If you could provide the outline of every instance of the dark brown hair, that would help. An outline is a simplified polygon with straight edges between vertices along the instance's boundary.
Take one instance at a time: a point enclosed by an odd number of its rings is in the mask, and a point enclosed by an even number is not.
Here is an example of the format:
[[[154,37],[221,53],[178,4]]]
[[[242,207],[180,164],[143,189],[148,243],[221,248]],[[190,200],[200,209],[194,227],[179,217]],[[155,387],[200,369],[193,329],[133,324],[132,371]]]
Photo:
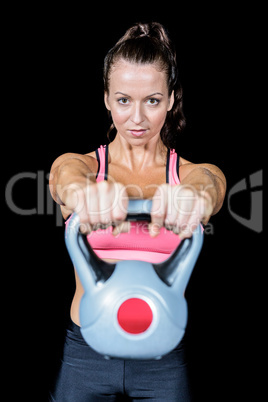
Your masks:
[[[106,55],[104,62],[103,78],[104,80],[104,90],[109,94],[109,81],[112,67],[122,59],[132,63],[145,64],[157,64],[158,68],[166,73],[169,96],[174,92],[174,104],[172,110],[167,113],[166,120],[161,130],[160,136],[164,144],[169,148],[174,148],[176,144],[176,140],[179,133],[181,133],[185,125],[185,119],[182,108],[182,88],[178,78],[178,73],[176,57],[176,53],[172,43],[165,29],[160,23],[154,22],[150,23],[138,23],[127,30],[125,34]],[[108,139],[111,132],[114,128],[113,123],[108,132]]]

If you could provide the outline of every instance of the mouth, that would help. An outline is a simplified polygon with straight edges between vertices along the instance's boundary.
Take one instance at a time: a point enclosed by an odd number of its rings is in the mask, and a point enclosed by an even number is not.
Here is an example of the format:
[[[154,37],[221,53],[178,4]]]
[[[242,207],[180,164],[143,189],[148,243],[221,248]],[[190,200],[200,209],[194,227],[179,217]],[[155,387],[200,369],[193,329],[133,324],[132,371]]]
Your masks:
[[[143,135],[147,130],[148,129],[141,129],[137,130],[129,130],[131,134],[137,137],[139,137]]]

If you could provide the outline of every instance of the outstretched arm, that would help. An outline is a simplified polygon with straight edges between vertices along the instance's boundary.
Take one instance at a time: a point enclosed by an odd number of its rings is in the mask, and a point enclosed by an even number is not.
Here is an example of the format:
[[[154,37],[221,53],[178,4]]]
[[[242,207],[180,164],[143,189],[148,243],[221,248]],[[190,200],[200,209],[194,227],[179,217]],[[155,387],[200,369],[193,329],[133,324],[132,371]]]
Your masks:
[[[61,205],[61,209],[65,219],[71,212],[75,212],[80,216],[81,230],[84,232],[90,232],[93,227],[98,225],[107,226],[112,222],[118,225],[124,221],[126,214],[128,199],[127,193],[122,184],[115,182],[102,181],[98,183],[96,181],[96,174],[98,167],[97,160],[87,155],[73,154],[65,154],[56,159],[52,166],[50,176],[50,189],[53,199]]]
[[[207,224],[211,216],[217,213],[220,209],[223,203],[226,190],[226,180],[221,170],[214,165],[208,164],[193,164],[185,161],[180,168],[180,177],[181,181],[180,185],[172,186],[165,184],[158,188],[153,198],[152,217],[150,228],[151,235],[157,236],[161,227],[164,226],[178,234],[183,238],[191,236],[193,232],[200,223]]]

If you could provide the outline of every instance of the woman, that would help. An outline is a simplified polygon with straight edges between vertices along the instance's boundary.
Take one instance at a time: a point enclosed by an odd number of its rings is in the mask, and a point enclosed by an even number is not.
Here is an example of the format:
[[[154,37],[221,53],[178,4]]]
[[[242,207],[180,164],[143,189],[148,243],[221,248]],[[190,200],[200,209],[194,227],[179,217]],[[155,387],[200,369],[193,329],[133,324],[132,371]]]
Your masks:
[[[190,237],[194,229],[201,223],[206,224],[212,215],[218,212],[222,205],[226,187],[225,178],[220,169],[210,164],[194,164],[178,156],[174,149],[178,134],[183,130],[185,123],[182,107],[182,91],[178,78],[175,51],[163,26],[158,23],[133,25],[107,54],[104,65],[104,100],[113,122],[110,131],[115,130],[115,138],[106,146],[101,146],[96,151],[84,155],[74,154],[64,154],[55,161],[51,169],[50,189],[54,200],[60,204],[65,219],[74,211],[80,216],[81,230],[87,234],[92,247],[99,256],[109,262],[128,258],[156,262],[165,260],[184,237]],[[183,342],[172,352],[158,361],[112,360],[106,361],[85,343],[79,331],[79,304],[84,290],[76,274],[76,289],[71,308],[71,323],[67,333],[63,361],[52,400],[63,401],[115,401],[118,395],[124,395],[133,400],[151,399],[155,401],[186,401],[191,400],[183,351]],[[152,198],[151,224],[141,231],[137,224],[125,223],[128,199],[133,198]]]

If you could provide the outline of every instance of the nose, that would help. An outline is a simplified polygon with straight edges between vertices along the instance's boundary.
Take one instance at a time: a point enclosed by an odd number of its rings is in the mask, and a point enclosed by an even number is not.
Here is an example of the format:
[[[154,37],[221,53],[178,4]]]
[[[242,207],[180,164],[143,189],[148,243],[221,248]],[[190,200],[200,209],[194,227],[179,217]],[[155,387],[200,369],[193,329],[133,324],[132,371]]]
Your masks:
[[[138,125],[144,121],[145,119],[145,117],[143,113],[142,106],[141,107],[140,103],[137,103],[133,105],[133,108],[131,116],[131,121],[137,125]]]

